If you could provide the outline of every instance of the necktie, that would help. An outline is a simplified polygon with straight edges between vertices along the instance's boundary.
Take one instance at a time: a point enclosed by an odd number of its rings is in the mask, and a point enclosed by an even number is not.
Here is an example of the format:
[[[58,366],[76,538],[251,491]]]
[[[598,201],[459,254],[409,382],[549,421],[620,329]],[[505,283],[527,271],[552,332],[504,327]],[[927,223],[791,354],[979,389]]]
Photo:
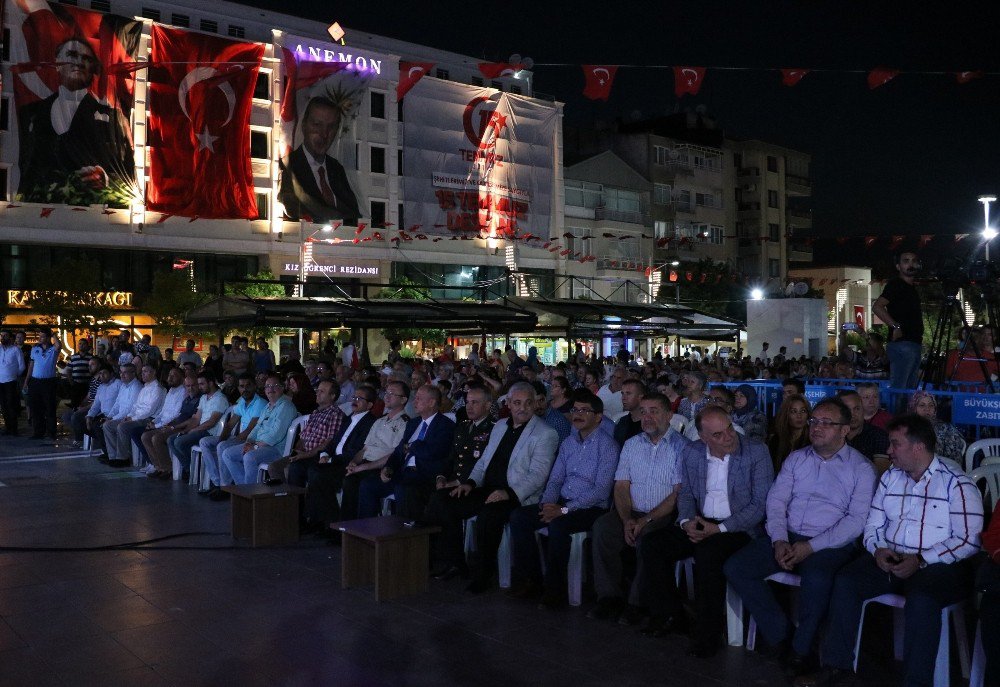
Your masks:
[[[336,198],[328,182],[325,165],[318,168],[319,187],[324,201],[328,206],[337,207]]]
[[[418,441],[423,439],[426,433],[427,425],[426,421],[421,423],[419,432],[417,438]]]

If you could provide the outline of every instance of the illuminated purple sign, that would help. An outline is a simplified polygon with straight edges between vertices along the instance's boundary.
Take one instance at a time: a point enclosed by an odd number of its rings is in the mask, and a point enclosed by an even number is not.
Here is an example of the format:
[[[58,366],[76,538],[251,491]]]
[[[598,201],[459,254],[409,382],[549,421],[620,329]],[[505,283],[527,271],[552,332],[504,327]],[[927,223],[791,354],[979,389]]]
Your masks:
[[[311,45],[297,42],[294,49],[297,61],[346,63],[348,69],[364,73],[370,73],[374,75],[381,75],[383,60],[360,54],[355,54],[347,48],[341,49],[331,48],[324,45]]]

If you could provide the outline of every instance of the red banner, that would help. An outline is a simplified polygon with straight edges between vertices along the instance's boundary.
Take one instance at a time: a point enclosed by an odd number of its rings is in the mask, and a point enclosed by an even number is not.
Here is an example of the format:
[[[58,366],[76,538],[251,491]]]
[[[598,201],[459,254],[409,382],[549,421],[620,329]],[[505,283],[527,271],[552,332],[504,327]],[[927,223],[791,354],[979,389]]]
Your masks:
[[[583,72],[585,77],[585,86],[583,95],[589,99],[607,101],[609,97],[614,79],[617,70],[617,66],[605,65],[582,65]]]
[[[425,62],[416,62],[400,61],[399,66],[399,80],[396,91],[397,93],[397,100],[402,100],[406,93],[425,75],[433,68],[435,63]]]
[[[686,94],[690,94],[694,95],[698,93],[704,80],[706,68],[702,67],[674,67],[675,87],[675,96],[680,97]]]
[[[264,46],[153,25],[151,32],[150,104],[148,122],[148,144],[150,151],[150,181],[147,187],[147,209],[158,212],[205,218],[257,218],[257,211],[249,149],[249,120],[253,94]]]

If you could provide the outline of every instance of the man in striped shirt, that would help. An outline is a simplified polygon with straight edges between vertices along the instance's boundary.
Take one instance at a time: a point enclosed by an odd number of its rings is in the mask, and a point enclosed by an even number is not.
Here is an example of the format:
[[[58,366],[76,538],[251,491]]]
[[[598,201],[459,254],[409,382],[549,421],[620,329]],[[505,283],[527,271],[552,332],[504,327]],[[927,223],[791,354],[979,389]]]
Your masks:
[[[795,680],[798,686],[845,684],[853,680],[854,647],[863,601],[887,593],[905,594],[904,686],[932,685],[941,624],[941,609],[966,598],[971,594],[975,560],[983,524],[983,507],[979,490],[966,475],[941,463],[934,455],[936,440],[931,422],[915,415],[905,415],[888,422],[892,467],[882,475],[865,524],[863,540],[867,552],[838,572],[830,608],[830,626],[822,647],[824,670]]]

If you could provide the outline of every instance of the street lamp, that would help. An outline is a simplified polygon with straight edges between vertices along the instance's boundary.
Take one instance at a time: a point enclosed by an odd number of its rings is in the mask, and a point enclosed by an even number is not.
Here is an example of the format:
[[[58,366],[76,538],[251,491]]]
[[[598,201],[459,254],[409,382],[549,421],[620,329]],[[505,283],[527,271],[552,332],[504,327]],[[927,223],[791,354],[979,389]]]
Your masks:
[[[764,300],[764,293],[762,289],[758,288],[754,288],[751,292],[751,298],[754,300]]]
[[[989,249],[990,241],[995,238],[998,234],[997,230],[991,227],[989,221],[989,205],[997,200],[996,195],[982,195],[977,200],[983,204],[984,212],[984,228],[982,235],[985,242],[985,258],[988,263],[989,259]]]

